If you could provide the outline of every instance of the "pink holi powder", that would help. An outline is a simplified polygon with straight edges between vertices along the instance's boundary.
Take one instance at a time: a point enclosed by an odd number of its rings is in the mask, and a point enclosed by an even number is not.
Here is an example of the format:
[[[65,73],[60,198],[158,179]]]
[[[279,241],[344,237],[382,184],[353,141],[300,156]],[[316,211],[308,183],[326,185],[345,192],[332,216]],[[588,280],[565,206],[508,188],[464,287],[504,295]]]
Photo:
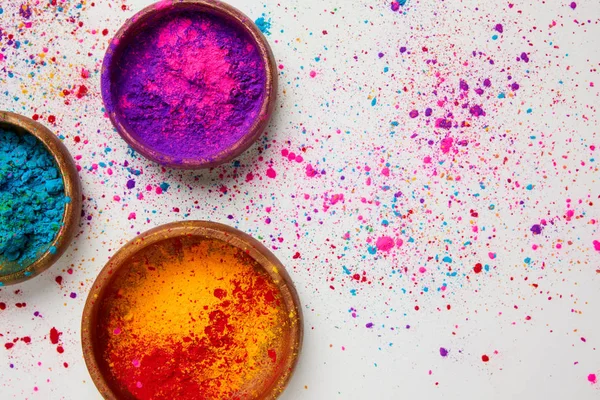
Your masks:
[[[382,251],[389,252],[395,245],[394,241],[391,237],[387,236],[382,236],[377,239],[376,244],[377,249]]]
[[[167,156],[176,162],[188,159],[210,161],[224,151],[242,142],[258,116],[264,101],[266,76],[265,66],[257,45],[243,29],[219,17],[194,10],[174,11],[170,10],[141,29],[130,43],[124,44],[107,57],[112,66],[111,73],[102,76],[103,96],[108,110],[139,141],[156,153]],[[116,48],[117,42],[110,45]]]
[[[441,144],[440,146],[443,153],[445,154],[449,152],[452,146],[453,142],[453,138],[449,137],[445,137],[447,138],[442,139]]]

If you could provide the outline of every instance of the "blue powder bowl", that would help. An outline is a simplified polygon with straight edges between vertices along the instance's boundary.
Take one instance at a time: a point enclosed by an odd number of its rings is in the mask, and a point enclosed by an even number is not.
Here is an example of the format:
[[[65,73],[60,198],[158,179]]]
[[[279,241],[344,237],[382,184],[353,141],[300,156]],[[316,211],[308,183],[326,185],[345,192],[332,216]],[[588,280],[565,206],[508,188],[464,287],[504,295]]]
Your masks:
[[[52,241],[38,252],[34,251],[35,257],[24,262],[9,261],[5,259],[0,262],[0,287],[21,282],[32,278],[50,267],[59,259],[71,242],[78,228],[81,215],[81,188],[76,165],[68,150],[58,137],[41,124],[23,116],[5,111],[0,111],[0,134],[6,135],[9,131],[21,136],[27,141],[27,136],[33,136],[43,145],[53,160],[61,176],[54,179],[45,180],[44,185],[52,193],[56,192],[51,185],[60,185],[60,177],[65,188],[54,195],[64,198],[64,208],[60,225]]]

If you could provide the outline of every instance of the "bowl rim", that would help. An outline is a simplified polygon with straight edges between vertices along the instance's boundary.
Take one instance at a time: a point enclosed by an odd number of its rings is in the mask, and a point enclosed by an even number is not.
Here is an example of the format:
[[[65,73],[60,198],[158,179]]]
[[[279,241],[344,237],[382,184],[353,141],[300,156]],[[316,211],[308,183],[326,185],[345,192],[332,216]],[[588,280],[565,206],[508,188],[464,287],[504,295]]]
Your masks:
[[[291,334],[290,351],[280,375],[270,391],[256,400],[275,400],[286,388],[296,368],[302,345],[304,333],[303,316],[298,295],[292,280],[282,263],[260,242],[244,232],[223,224],[209,221],[194,220],[168,223],[151,229],[141,234],[124,245],[110,258],[97,277],[88,295],[83,311],[81,326],[81,337],[84,359],[91,378],[101,395],[108,400],[122,400],[112,389],[104,375],[96,357],[95,342],[98,312],[105,294],[118,270],[135,254],[151,245],[173,238],[185,236],[196,236],[223,241],[245,252],[264,268],[280,291],[287,310],[289,310],[292,322],[290,329]]]
[[[110,41],[103,60],[101,71],[101,93],[106,113],[120,136],[135,150],[148,159],[162,165],[178,169],[198,169],[211,168],[232,160],[247,150],[260,136],[267,126],[273,112],[277,95],[278,75],[274,56],[268,41],[253,21],[236,8],[218,0],[163,0],[146,7],[134,15],[125,22]],[[116,107],[113,101],[111,77],[114,65],[120,54],[121,44],[127,44],[135,33],[138,26],[152,16],[162,13],[170,13],[177,9],[186,10],[192,9],[217,15],[243,29],[258,48],[265,67],[265,75],[264,96],[260,111],[250,127],[240,140],[232,146],[205,158],[184,158],[180,159],[164,154],[136,139],[135,132],[128,130],[117,115]]]
[[[40,123],[22,115],[7,111],[0,111],[0,128],[12,129],[18,132],[31,134],[42,143],[55,160],[63,179],[65,196],[69,198],[70,202],[66,203],[62,220],[62,224],[50,246],[56,248],[55,252],[46,251],[37,259],[26,267],[17,272],[5,275],[0,275],[0,287],[19,283],[31,279],[52,266],[64,253],[72,241],[78,229],[81,216],[82,199],[81,192],[81,185],[76,165],[68,149],[52,131]]]

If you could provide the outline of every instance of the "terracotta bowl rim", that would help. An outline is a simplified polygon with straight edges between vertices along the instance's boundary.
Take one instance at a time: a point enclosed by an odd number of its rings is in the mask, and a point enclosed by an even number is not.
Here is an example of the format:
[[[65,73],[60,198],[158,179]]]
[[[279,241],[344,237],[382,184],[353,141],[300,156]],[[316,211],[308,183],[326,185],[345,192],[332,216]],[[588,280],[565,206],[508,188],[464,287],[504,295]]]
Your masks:
[[[98,275],[87,298],[82,316],[81,335],[84,359],[92,380],[103,397],[108,400],[125,400],[112,390],[108,378],[103,375],[102,368],[97,359],[95,346],[96,338],[97,315],[107,288],[111,285],[113,275],[135,254],[151,245],[173,238],[185,236],[193,236],[221,240],[244,251],[257,261],[272,278],[276,278],[276,284],[282,295],[286,309],[292,314],[290,350],[284,368],[269,392],[256,400],[275,400],[286,388],[295,370],[302,347],[303,335],[303,317],[299,299],[294,284],[282,263],[263,244],[244,232],[223,224],[207,221],[196,220],[174,222],[159,226],[143,233],[127,243],[114,254]]]
[[[52,131],[40,123],[22,115],[7,111],[0,111],[0,128],[9,129],[33,135],[43,144],[54,159],[63,179],[65,195],[71,200],[65,204],[62,225],[50,246],[56,248],[55,252],[46,251],[37,259],[26,267],[16,272],[0,276],[0,287],[19,283],[31,279],[51,267],[64,253],[72,241],[78,229],[81,216],[82,199],[81,194],[81,186],[76,165],[68,149]]]
[[[278,74],[272,50],[265,37],[253,21],[236,8],[217,0],[165,0],[147,6],[125,22],[112,39],[106,51],[101,70],[101,92],[106,112],[118,134],[135,150],[148,159],[162,165],[179,169],[198,169],[211,168],[232,160],[242,154],[256,141],[267,126],[274,109],[277,93]],[[134,132],[128,129],[118,116],[116,106],[113,100],[113,93],[111,79],[116,61],[120,57],[121,45],[126,44],[133,40],[140,24],[158,15],[172,12],[177,9],[186,10],[194,9],[219,16],[241,28],[248,34],[259,50],[265,67],[266,78],[265,82],[263,103],[259,112],[253,123],[245,134],[234,145],[224,149],[220,152],[203,158],[189,158],[179,159],[163,153],[139,140]]]

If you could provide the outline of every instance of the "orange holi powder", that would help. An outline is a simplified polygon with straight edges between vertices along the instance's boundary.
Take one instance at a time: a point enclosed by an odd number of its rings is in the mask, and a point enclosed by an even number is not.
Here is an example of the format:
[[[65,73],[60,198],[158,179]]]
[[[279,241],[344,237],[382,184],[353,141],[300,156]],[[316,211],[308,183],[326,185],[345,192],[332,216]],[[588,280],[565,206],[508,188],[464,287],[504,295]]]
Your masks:
[[[257,262],[239,249],[219,240],[187,237],[165,240],[144,249],[134,256],[119,270],[105,296],[98,315],[98,336],[103,368],[110,372],[113,390],[124,398],[145,399],[250,399],[266,391],[275,384],[289,350],[284,346],[294,315],[288,315],[280,292],[274,281]]]

